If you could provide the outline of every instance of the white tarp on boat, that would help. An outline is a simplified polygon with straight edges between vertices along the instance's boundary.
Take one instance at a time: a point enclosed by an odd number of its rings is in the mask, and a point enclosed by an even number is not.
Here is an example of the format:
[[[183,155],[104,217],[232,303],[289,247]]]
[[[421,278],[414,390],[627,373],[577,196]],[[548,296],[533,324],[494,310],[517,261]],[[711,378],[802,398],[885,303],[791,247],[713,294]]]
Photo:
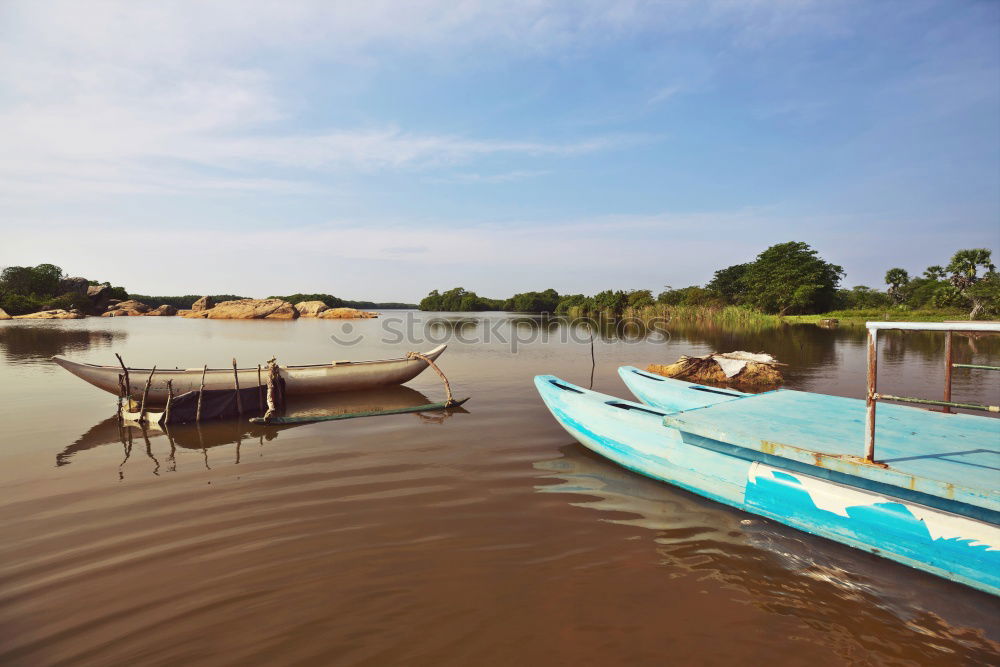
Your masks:
[[[735,352],[713,354],[705,358],[710,358],[717,362],[727,378],[733,377],[741,372],[748,362],[752,361],[763,364],[776,364],[776,359],[770,355],[761,353],[751,353],[743,351],[733,351]]]

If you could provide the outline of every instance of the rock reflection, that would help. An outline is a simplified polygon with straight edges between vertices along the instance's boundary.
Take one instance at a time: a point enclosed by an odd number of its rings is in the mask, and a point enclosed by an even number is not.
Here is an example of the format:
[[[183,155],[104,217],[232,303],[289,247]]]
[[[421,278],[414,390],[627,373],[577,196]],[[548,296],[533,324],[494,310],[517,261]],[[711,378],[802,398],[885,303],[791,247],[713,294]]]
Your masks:
[[[14,324],[6,323],[0,327],[0,349],[6,360],[15,363],[35,363],[41,361],[47,362],[52,356],[103,348],[109,348],[114,344],[121,344],[127,337],[127,332],[119,330],[89,330],[62,326],[27,324],[18,323]]]
[[[153,462],[152,473],[159,476],[161,463],[154,453],[154,444],[166,444],[169,448],[164,471],[177,472],[177,448],[201,452],[204,466],[210,470],[209,450],[233,444],[233,464],[237,465],[241,462],[243,440],[255,440],[262,450],[265,443],[276,439],[282,431],[302,426],[306,424],[260,425],[251,424],[245,419],[215,420],[198,424],[178,424],[169,426],[125,424],[115,415],[95,425],[56,455],[57,467],[68,465],[78,453],[107,445],[122,444],[124,457],[119,467],[119,478],[124,480],[124,468],[131,455],[135,438],[143,438],[146,456]],[[430,404],[431,400],[424,394],[408,387],[399,386],[370,391],[297,398],[289,403],[285,415],[292,416],[347,413],[410,407]],[[445,411],[432,413],[411,413],[419,424],[441,424],[455,414],[469,412],[458,406]]]

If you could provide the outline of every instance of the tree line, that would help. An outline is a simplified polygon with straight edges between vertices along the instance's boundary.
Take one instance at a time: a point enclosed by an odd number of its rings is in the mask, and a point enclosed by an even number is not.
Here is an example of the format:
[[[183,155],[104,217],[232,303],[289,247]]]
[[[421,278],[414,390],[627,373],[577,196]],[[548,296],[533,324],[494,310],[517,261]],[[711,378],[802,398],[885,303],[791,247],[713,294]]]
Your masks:
[[[842,267],[825,260],[805,242],[792,241],[771,246],[756,256],[753,261],[718,269],[709,283],[674,289],[669,286],[655,296],[651,290],[605,290],[593,295],[573,294],[561,295],[554,289],[516,294],[506,299],[491,299],[458,287],[443,292],[433,291],[418,304],[421,310],[444,311],[473,311],[500,310],[565,314],[602,314],[616,316],[656,306],[724,307],[740,306],[771,315],[812,314],[843,310],[867,310],[888,308],[911,309],[935,308],[968,311],[970,318],[1000,315],[1000,276],[992,262],[990,249],[970,249],[957,251],[946,266],[929,266],[922,276],[911,279],[906,269],[892,268],[885,275],[887,290],[861,285],[849,289],[839,286],[845,272]]]

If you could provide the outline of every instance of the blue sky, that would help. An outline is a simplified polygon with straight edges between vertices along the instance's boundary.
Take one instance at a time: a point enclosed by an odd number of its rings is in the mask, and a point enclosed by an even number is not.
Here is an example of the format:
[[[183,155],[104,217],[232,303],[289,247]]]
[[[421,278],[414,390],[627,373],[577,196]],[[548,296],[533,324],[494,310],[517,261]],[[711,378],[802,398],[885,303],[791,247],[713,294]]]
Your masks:
[[[491,297],[551,287],[565,293],[704,284],[717,268],[747,260],[772,243],[802,239],[847,270],[846,284],[880,285],[885,269],[898,265],[917,273],[964,247],[1000,248],[1000,2],[898,2],[713,0],[648,2],[427,0],[408,2],[16,2],[0,4],[0,265],[54,262],[72,273],[111,281],[139,293],[240,293],[254,296],[301,291],[328,292],[348,298],[417,300],[429,291],[460,285]]]

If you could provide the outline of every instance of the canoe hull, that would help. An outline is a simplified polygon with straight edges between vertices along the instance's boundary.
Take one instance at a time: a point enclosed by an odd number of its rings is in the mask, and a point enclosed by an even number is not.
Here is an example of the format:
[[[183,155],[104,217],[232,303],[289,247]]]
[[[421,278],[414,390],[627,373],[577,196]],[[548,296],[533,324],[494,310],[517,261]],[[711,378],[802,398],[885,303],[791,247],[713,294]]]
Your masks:
[[[361,390],[397,385],[410,381],[429,366],[421,359],[401,358],[375,361],[343,362],[334,364],[280,367],[279,372],[285,383],[286,393],[290,396]],[[156,369],[147,400],[148,405],[163,405],[167,398],[167,381],[171,379],[174,396],[187,392],[200,390],[203,369]],[[76,362],[57,355],[53,361],[77,377],[105,391],[118,395],[118,378],[122,371],[120,367],[95,365]],[[234,389],[234,371],[230,369],[209,369],[205,374],[205,389]],[[151,369],[133,369],[129,368],[132,398],[140,398]],[[258,368],[238,368],[240,388],[258,386]],[[424,354],[433,361],[445,351],[447,345],[442,345]],[[261,370],[261,380],[266,383],[266,368]]]
[[[680,432],[661,424],[665,411],[585,390],[548,375],[535,378],[536,388],[560,425],[584,446],[630,470],[777,522],[912,566],[996,595],[1000,595],[1000,528],[996,524],[953,513],[755,460],[736,456],[683,441]]]

